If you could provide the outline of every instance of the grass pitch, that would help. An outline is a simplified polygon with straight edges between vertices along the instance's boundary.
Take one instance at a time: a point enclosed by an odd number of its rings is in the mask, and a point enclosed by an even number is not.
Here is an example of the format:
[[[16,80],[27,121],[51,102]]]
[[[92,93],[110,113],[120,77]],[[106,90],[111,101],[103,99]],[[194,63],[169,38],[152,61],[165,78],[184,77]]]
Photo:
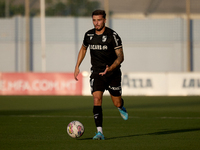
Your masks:
[[[110,97],[104,97],[103,102],[103,115],[104,119],[103,126],[104,133],[106,140],[102,141],[95,141],[91,139],[95,134],[96,128],[94,123],[92,109],[93,109],[93,101],[91,96],[0,96],[0,149],[3,150],[82,150],[86,149],[89,150],[114,150],[112,149],[119,150],[123,149],[128,150],[194,150],[200,150],[200,97],[148,97],[124,96],[125,106],[129,114],[129,119],[125,122],[121,117],[119,112],[112,103]],[[84,124],[85,132],[81,138],[73,139],[66,133],[66,128],[69,122],[74,120],[78,120]]]

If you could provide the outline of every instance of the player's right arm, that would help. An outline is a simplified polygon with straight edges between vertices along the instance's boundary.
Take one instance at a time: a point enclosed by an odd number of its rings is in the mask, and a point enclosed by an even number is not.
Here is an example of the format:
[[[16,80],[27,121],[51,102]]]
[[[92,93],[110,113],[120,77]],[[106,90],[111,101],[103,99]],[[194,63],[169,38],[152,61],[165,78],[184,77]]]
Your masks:
[[[87,48],[87,46],[86,48],[83,44],[79,52],[78,56],[77,61],[74,72],[74,76],[75,80],[79,81],[78,80],[78,78],[77,77],[79,73],[80,72],[79,67],[83,60],[86,54]]]

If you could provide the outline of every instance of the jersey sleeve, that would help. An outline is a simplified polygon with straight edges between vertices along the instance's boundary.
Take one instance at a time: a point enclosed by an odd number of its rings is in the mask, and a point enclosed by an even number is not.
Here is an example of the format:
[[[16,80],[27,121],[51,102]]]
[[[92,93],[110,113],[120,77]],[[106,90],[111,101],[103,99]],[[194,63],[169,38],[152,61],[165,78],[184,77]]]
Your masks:
[[[88,47],[89,43],[88,45],[87,38],[87,33],[85,33],[83,41],[83,46]]]
[[[117,33],[115,32],[113,32],[113,46],[115,50],[121,48],[122,48],[122,43],[121,39]]]

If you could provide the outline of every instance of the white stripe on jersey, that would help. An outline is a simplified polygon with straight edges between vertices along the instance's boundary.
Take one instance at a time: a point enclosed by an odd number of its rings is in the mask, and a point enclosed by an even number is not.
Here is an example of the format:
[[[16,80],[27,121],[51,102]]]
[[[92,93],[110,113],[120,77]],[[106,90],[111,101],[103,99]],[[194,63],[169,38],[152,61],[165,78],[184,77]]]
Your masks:
[[[114,49],[118,49],[122,47],[123,46],[117,46],[119,47],[115,47]]]
[[[113,35],[116,45],[117,46],[118,46],[118,42],[115,35]]]
[[[83,44],[82,45],[87,48],[87,46]]]

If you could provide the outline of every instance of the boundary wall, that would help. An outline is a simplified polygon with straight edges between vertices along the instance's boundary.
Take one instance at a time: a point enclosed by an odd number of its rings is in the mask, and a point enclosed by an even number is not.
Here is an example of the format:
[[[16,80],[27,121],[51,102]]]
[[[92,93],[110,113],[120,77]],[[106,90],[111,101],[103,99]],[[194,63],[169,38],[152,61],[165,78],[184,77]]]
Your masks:
[[[81,72],[78,77],[78,81],[75,81],[74,78],[73,73],[0,73],[0,95],[91,95],[90,90],[90,85],[89,80],[90,72]],[[132,72],[128,73],[122,73],[122,91],[123,95],[134,96],[184,96],[191,95],[200,96],[200,72],[196,73],[145,73]],[[106,90],[105,95],[109,94]]]

